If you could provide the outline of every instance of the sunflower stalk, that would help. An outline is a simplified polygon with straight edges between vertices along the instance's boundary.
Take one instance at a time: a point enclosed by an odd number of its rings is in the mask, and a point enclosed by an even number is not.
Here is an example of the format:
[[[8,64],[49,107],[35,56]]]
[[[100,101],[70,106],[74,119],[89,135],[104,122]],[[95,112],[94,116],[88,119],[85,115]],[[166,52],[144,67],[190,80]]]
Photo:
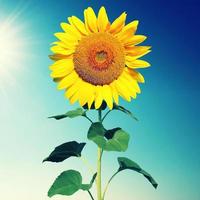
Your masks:
[[[98,148],[97,153],[97,196],[98,200],[102,200],[102,193],[101,189],[102,185],[101,180],[101,169],[102,165],[101,167],[102,155],[103,151],[102,148],[98,147],[97,150]],[[102,111],[100,108],[98,111],[98,119],[101,124],[102,122]]]

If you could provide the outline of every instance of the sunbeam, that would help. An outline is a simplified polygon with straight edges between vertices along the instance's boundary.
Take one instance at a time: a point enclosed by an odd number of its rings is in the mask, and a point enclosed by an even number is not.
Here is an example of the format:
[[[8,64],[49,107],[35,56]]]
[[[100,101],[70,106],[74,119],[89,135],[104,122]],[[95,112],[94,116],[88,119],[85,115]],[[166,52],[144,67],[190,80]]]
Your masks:
[[[5,87],[14,85],[16,85],[15,77],[23,68],[23,64],[25,60],[27,60],[28,55],[27,48],[30,39],[28,39],[28,38],[24,32],[25,28],[25,24],[18,21],[20,21],[18,19],[24,8],[20,8],[22,9],[15,10],[13,13],[6,17],[3,16],[3,11],[0,15],[0,92],[1,94],[5,94]]]

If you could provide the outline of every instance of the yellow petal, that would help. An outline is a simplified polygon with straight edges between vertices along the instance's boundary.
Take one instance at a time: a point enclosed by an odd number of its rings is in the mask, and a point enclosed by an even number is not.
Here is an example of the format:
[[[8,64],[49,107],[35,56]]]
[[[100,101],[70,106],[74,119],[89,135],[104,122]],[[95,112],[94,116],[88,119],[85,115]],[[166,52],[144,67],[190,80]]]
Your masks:
[[[94,86],[89,83],[88,83],[84,81],[82,81],[80,85],[80,90],[78,91],[79,93],[79,97],[80,95],[79,100],[79,104],[82,106],[86,104],[93,94],[94,89],[93,88]]]
[[[144,83],[145,81],[143,76],[141,76],[143,75],[133,69],[127,68],[126,66],[125,70],[132,78],[136,80],[140,83]]]
[[[77,42],[71,43],[73,42],[68,42],[64,41],[66,42],[61,41],[58,41],[54,42],[51,44],[59,46],[68,50],[74,50],[74,52],[77,44]]]
[[[74,104],[77,100],[78,102],[80,95],[79,97],[79,92],[77,90],[73,95],[73,96],[69,98],[70,102],[70,104]]]
[[[88,8],[84,10],[84,14],[86,29],[90,32],[94,32],[94,33],[98,32],[97,23],[97,18],[95,14],[93,9],[90,7],[88,7]]]
[[[134,82],[129,80],[131,79],[126,79],[128,78],[124,75],[122,76],[120,76],[119,81],[121,81],[121,82],[126,88],[127,94],[128,92],[130,96],[134,98],[136,98],[136,89],[133,84],[130,84]]]
[[[112,97],[111,88],[107,85],[103,85],[101,89],[102,89],[102,92],[103,98],[106,102],[110,110],[111,109],[113,108],[113,101]]]
[[[88,101],[88,109],[90,109],[93,102],[94,102],[95,96],[93,92]]]
[[[68,88],[65,93],[65,97],[69,99],[79,90],[80,86],[81,79],[80,78],[76,80],[77,81],[72,84],[74,85],[70,85],[72,86]]]
[[[71,69],[72,68],[73,70],[74,63],[73,65],[73,60],[71,59],[62,59],[60,60],[59,60],[53,63],[49,68],[49,69],[55,71],[53,70],[58,70],[58,71],[66,68]]]
[[[60,32],[58,33],[53,34],[60,40],[64,42],[76,42],[77,40],[77,39],[74,35],[66,33]]]
[[[59,90],[68,88],[70,86],[75,82],[78,81],[76,80],[80,78],[79,77],[75,71],[72,71],[71,73],[60,81],[57,87]]]
[[[129,73],[125,72],[122,77],[122,79],[126,80],[128,84],[127,87],[134,89],[130,91],[134,91],[136,93],[141,93],[140,87],[139,86],[137,80],[132,77]]]
[[[109,26],[109,22],[105,7],[102,6],[99,11],[98,16],[97,23],[99,32],[104,32],[106,31],[108,26]]]
[[[119,96],[116,88],[114,83],[113,81],[110,85],[112,93],[113,98],[116,104],[118,105],[119,103]]]
[[[120,95],[121,96],[126,100],[130,102],[131,101],[131,97],[130,96],[127,92],[127,89],[120,80],[116,80],[115,83],[116,88]]]
[[[87,31],[86,31],[84,23],[78,18],[75,16],[71,16],[73,17],[69,17],[68,20],[70,23],[71,24],[73,24],[76,29],[82,34],[84,35],[88,35]]]
[[[130,68],[134,69],[141,68],[145,68],[150,66],[150,63],[147,62],[143,60],[135,60],[131,62],[126,62],[125,64]]]
[[[128,46],[140,44],[141,43],[145,40],[146,40],[147,37],[143,35],[134,35],[131,37],[126,39],[128,40],[124,41],[123,45],[124,43],[124,46]]]
[[[81,37],[81,35],[79,31],[73,26],[67,23],[62,23],[60,24],[62,29],[68,34],[73,35],[77,37],[77,39],[78,41]]]
[[[95,109],[98,109],[101,105],[103,100],[102,91],[102,86],[96,86],[95,91],[96,89],[95,102]]]
[[[143,55],[152,47],[150,46],[135,46],[131,47],[125,48],[125,51],[126,55],[135,56]]]
[[[136,56],[132,56],[128,55],[130,56],[125,56],[125,60],[126,62],[130,62],[134,61],[139,58],[149,53],[150,52],[152,51],[150,50],[148,50],[142,54]]]
[[[125,26],[120,33],[117,34],[118,39],[122,42],[124,43],[125,42],[131,37],[134,35],[137,29],[137,27],[139,22],[136,20],[133,21]]]
[[[55,54],[53,55],[49,55],[49,57],[51,60],[58,61],[58,60],[67,58],[68,59],[72,58],[72,54],[68,55]]]
[[[125,22],[127,14],[125,12],[123,13],[111,24],[109,32],[113,34],[115,34],[121,31],[125,24]]]
[[[49,49],[53,52],[53,53],[65,55],[70,55],[74,53],[74,50],[72,49],[66,49],[62,47],[58,46],[54,46]]]

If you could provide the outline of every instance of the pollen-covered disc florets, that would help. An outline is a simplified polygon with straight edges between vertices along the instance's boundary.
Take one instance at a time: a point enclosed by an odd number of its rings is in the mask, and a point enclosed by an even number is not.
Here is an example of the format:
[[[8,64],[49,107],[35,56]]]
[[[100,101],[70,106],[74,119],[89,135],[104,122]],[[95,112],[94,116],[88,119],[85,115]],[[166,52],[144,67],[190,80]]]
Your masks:
[[[73,58],[74,66],[75,70],[83,80],[93,84],[94,85],[102,85],[111,83],[119,77],[123,70],[125,65],[125,56],[124,49],[120,42],[114,37],[108,33],[95,33],[88,36],[83,37],[76,48]]]

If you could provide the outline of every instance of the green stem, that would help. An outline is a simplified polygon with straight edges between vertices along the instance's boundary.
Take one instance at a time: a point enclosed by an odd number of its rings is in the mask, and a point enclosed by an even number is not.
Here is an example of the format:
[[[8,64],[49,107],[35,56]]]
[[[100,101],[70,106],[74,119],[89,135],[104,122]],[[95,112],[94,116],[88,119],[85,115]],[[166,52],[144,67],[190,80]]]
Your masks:
[[[92,124],[93,122],[86,114],[82,116],[84,117],[90,121]]]
[[[101,190],[101,161],[102,149],[98,147],[98,151],[97,166],[97,194],[98,200],[102,200],[101,195],[102,195]]]
[[[110,183],[115,176],[118,172],[118,170],[116,173],[111,176],[113,177],[111,177],[106,185],[105,189],[104,190],[102,200],[106,199],[105,198],[105,195]]]
[[[101,164],[102,152],[103,152],[101,148],[99,147],[98,147],[97,162],[97,198],[98,200],[102,200],[102,196],[101,185]],[[101,124],[102,121],[102,113],[100,108],[98,111],[98,119]]]
[[[102,122],[102,110],[100,108],[98,111],[98,118],[99,122]]]
[[[94,199],[90,191],[88,189],[88,192],[92,200],[94,200]]]
[[[102,123],[106,117],[112,110],[109,110],[102,119]]]

